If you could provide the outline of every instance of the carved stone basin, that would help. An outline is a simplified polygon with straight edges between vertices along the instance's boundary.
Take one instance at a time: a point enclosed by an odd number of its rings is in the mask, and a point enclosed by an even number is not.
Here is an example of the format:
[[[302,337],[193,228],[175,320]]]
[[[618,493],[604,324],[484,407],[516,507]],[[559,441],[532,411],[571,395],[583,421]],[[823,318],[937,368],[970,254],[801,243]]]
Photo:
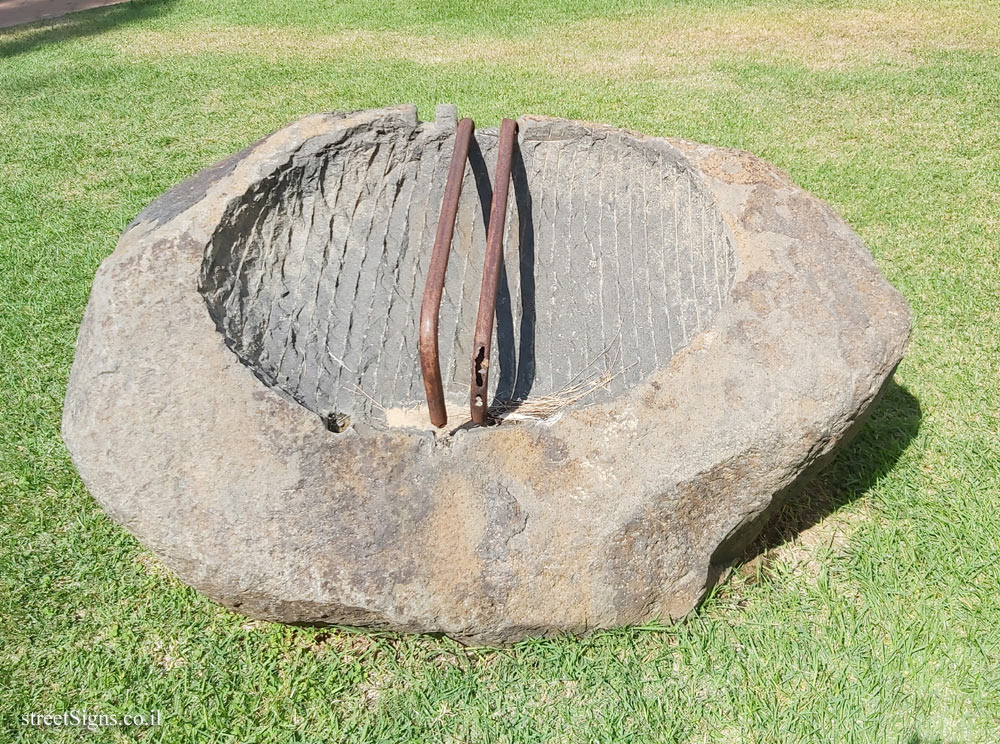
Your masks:
[[[853,232],[826,205],[793,185],[781,171],[745,153],[565,120],[523,116],[519,121],[491,365],[491,397],[500,425],[472,428],[468,423],[469,366],[497,141],[495,130],[477,131],[465,177],[441,312],[441,358],[450,421],[443,431],[429,426],[417,356],[417,318],[455,133],[454,109],[440,106],[436,123],[420,123],[412,106],[306,117],[169,191],[140,214],[99,270],[81,330],[64,413],[62,434],[94,498],[187,582],[226,605],[267,620],[373,625],[411,631],[441,631],[464,640],[506,642],[531,634],[605,627],[688,613],[774,510],[854,432],[902,356],[909,330],[909,311]]]

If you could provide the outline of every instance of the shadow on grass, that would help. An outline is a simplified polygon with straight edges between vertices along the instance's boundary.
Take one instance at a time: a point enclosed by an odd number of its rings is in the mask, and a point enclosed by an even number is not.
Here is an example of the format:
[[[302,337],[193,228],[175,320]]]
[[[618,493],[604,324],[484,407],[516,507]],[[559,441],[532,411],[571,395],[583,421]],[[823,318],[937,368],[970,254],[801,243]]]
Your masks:
[[[8,58],[27,53],[43,46],[94,36],[119,26],[158,17],[165,14],[178,0],[131,0],[126,3],[82,11],[46,21],[42,20],[31,24],[0,29],[0,59]],[[14,36],[9,40],[4,39],[8,36]]]
[[[760,534],[734,563],[736,567],[750,562],[771,550],[788,542],[839,509],[861,497],[894,467],[918,431],[922,415],[919,401],[905,388],[890,380],[858,433],[842,452],[799,492],[791,495],[780,510],[768,521]]]

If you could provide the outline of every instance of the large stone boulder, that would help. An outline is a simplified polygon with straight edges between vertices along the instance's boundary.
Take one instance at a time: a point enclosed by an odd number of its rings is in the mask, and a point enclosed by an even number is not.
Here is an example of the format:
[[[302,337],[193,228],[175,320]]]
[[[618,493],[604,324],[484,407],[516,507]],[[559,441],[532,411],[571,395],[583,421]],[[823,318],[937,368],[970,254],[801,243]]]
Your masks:
[[[413,106],[356,113],[307,116],[167,192],[138,216],[98,272],[81,329],[64,411],[63,436],[83,480],[100,504],[189,584],[226,605],[257,618],[443,632],[462,640],[501,643],[548,632],[574,632],[683,615],[693,608],[774,510],[855,431],[902,356],[910,326],[907,304],[879,273],[863,243],[828,206],[791,183],[784,173],[747,153],[539,116],[520,119],[494,347],[492,385],[500,426],[468,426],[469,362],[497,137],[494,130],[478,132],[466,176],[441,315],[442,365],[452,414],[449,429],[432,431],[422,410],[416,320],[454,136],[454,112],[444,107],[435,123],[419,123]]]

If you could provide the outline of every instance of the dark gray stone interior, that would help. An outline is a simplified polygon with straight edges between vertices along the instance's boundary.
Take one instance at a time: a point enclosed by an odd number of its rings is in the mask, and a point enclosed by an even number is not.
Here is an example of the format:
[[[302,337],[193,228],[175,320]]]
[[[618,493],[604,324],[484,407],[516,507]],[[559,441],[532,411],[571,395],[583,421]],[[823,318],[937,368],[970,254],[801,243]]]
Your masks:
[[[248,193],[227,213],[208,247],[200,287],[211,314],[232,349],[260,378],[322,416],[333,412],[379,420],[374,408],[419,406],[425,397],[417,361],[417,319],[454,139],[454,127],[448,121],[409,127],[376,126],[352,129],[340,140],[292,159]],[[522,128],[515,155],[492,359],[491,399],[514,400],[557,393],[569,383],[595,377],[610,366],[619,376],[585,402],[621,393],[661,366],[710,323],[727,296],[736,270],[731,238],[719,212],[687,165],[669,150],[627,133],[595,133],[576,126]],[[466,172],[440,316],[442,371],[449,401],[461,407],[468,398],[470,351],[478,301],[497,138],[495,130],[477,131]]]

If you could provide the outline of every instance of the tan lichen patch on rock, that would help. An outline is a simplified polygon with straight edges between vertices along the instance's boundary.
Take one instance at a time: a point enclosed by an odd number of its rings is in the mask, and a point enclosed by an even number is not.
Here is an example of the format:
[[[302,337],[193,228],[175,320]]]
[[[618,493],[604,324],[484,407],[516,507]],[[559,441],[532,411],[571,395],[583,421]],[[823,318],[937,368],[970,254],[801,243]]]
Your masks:
[[[436,492],[443,495],[436,502],[424,536],[426,554],[448,556],[449,560],[437,562],[430,571],[430,579],[434,591],[453,593],[457,596],[467,598],[469,606],[462,608],[466,617],[471,618],[475,616],[476,610],[474,598],[477,594],[478,585],[484,580],[482,563],[476,553],[475,546],[486,531],[486,512],[482,494],[474,493],[467,481],[457,476],[444,476],[435,485]]]
[[[580,460],[572,456],[565,444],[540,438],[537,431],[529,427],[510,427],[494,438],[495,443],[491,457],[496,463],[496,472],[503,473],[512,481],[529,484],[541,492],[557,491],[561,488],[572,488],[574,484],[589,481],[590,477],[586,472]]]
[[[699,162],[699,166],[703,172],[728,184],[753,185],[764,184],[773,188],[779,188],[790,181],[787,175],[778,168],[750,155],[749,153],[739,152],[724,156],[717,152],[710,155]]]

